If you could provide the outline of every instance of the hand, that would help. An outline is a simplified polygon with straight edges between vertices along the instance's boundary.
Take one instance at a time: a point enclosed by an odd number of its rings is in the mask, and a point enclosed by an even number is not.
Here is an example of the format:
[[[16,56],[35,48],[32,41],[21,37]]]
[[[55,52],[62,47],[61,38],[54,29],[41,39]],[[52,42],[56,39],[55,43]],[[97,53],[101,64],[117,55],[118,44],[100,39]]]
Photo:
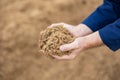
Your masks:
[[[65,44],[61,46],[60,45],[60,50],[63,51],[67,51],[72,50],[72,53],[69,55],[65,55],[61,57],[60,56],[50,55],[53,57],[57,59],[73,59],[81,52],[87,49],[93,48],[96,47],[103,45],[103,43],[101,39],[98,31],[94,33],[87,36],[76,38],[73,42],[69,44]]]
[[[59,25],[63,25],[63,27],[67,29],[70,33],[77,37],[79,37],[87,35],[93,32],[92,31],[90,28],[83,24],[78,24],[80,25],[74,26],[69,24],[63,23],[57,23],[53,24],[47,27],[50,28],[55,27]]]
[[[50,55],[54,58],[59,59],[73,59],[82,51],[86,48],[86,45],[84,41],[85,41],[83,37],[78,37],[80,38],[76,38],[72,43],[68,44],[67,44],[60,46],[60,50],[62,51],[66,51],[73,50],[71,54],[70,55],[66,55],[62,56]]]

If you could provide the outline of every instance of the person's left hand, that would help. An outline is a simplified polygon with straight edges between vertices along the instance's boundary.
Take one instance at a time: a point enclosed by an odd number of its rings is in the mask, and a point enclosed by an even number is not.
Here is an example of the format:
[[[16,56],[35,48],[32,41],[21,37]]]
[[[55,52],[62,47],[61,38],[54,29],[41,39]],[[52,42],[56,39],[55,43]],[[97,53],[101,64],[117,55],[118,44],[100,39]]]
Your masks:
[[[56,27],[60,25],[61,25],[65,28],[72,34],[77,37],[81,37],[92,33],[92,31],[89,27],[84,24],[82,24],[76,25],[76,26],[65,23],[61,22],[63,23],[56,23],[52,24],[49,26],[47,27],[49,28]]]

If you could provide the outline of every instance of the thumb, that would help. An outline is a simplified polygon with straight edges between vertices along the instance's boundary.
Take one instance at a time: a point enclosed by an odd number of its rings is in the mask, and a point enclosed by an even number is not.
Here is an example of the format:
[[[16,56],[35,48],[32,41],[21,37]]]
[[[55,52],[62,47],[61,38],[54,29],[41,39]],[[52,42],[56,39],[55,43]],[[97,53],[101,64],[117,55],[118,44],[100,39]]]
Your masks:
[[[62,51],[66,51],[78,48],[78,42],[75,40],[74,42],[67,44],[63,44],[65,45],[60,46],[60,50]]]

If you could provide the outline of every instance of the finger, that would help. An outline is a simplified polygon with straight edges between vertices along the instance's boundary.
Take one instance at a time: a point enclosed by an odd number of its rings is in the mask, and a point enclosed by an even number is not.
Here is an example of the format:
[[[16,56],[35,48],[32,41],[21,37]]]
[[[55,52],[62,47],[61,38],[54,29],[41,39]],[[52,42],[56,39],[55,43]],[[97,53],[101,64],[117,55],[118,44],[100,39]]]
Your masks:
[[[63,60],[70,60],[75,58],[80,52],[80,50],[75,50],[69,55],[64,55],[60,57],[61,56],[52,56],[56,59]]]
[[[68,24],[64,24],[63,27],[64,27],[71,32],[71,30],[72,32],[74,27],[73,26]]]
[[[81,51],[81,49],[77,49],[77,50],[72,51],[72,53],[68,55],[59,56],[55,55],[51,55],[52,57],[52,58],[60,60],[67,60],[74,59]]]
[[[60,25],[64,25],[64,23],[54,23],[56,24],[52,24],[49,26],[47,27],[50,28],[55,27]]]
[[[74,42],[67,44],[63,44],[65,45],[60,46],[60,50],[63,51],[67,51],[78,48],[78,41],[75,40]]]
[[[69,55],[59,56],[53,55],[54,58],[59,60],[63,60],[74,59],[76,57],[73,55]]]
[[[72,34],[76,36],[74,33],[75,33],[75,27],[73,27],[73,25],[68,24],[64,23],[63,26],[65,28]]]
[[[72,53],[68,55],[58,56],[54,55],[52,56],[56,59],[63,60],[74,59],[82,50],[83,49],[79,49],[72,51]]]
[[[48,54],[48,55],[51,59],[55,59],[55,58],[52,54]]]

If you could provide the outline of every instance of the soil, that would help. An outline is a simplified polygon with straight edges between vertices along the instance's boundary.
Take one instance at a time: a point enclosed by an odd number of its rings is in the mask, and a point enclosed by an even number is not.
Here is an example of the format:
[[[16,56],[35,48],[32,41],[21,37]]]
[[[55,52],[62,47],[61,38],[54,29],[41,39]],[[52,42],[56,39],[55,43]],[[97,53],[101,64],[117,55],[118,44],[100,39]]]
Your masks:
[[[119,76],[120,74],[120,56],[119,51],[115,52],[114,53],[107,48],[105,46],[85,51],[81,53],[80,54],[75,60],[65,61],[60,61],[56,60],[40,55],[39,50],[38,44],[39,36],[40,31],[44,30],[47,26],[53,23],[63,22],[75,25],[79,24],[83,20],[99,6],[102,2],[102,0],[0,0],[0,80],[120,80]]]

